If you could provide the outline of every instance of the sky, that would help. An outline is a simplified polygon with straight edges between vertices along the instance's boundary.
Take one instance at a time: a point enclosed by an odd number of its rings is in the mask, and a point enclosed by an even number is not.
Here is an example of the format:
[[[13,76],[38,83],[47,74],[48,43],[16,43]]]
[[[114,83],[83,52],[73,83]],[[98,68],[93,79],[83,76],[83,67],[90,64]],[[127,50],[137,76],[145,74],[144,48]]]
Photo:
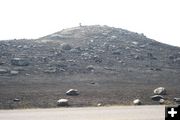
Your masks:
[[[79,22],[83,25],[108,25],[108,26],[126,29],[134,32],[143,33],[149,38],[151,38],[161,42],[180,47],[180,1],[178,0],[0,0],[0,40],[16,39],[20,39],[25,38],[29,39],[33,38],[33,39],[41,37],[61,30],[67,28],[79,26]]]

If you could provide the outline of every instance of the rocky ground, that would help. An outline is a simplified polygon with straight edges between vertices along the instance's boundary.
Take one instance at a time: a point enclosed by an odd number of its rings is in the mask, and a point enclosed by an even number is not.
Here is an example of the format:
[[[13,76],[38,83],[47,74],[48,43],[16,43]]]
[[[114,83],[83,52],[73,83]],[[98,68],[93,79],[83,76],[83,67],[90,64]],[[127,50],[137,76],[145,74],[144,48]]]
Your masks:
[[[97,104],[108,105],[120,104],[123,105],[130,105],[134,99],[140,99],[144,105],[159,104],[159,102],[154,101],[149,97],[153,95],[153,89],[161,86],[166,88],[168,94],[164,95],[166,103],[164,104],[175,104],[173,100],[174,97],[180,97],[180,73],[180,48],[167,45],[148,38],[145,35],[132,32],[123,29],[104,26],[93,25],[95,26],[83,26],[66,29],[61,31],[38,39],[28,40],[27,39],[3,41],[0,42],[0,108],[3,109],[15,108],[46,107],[57,107],[57,100],[62,98],[69,100],[69,106],[96,106]],[[75,96],[70,96],[66,95],[66,91],[70,89],[77,89],[79,93]]]

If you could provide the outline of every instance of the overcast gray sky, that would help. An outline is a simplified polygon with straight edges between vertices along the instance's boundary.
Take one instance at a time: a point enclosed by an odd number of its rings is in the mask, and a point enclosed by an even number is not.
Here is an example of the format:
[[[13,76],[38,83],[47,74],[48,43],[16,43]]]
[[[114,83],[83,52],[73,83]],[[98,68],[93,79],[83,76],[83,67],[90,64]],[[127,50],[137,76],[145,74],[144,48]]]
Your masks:
[[[180,0],[0,0],[0,40],[12,39],[17,38],[36,38],[50,34],[61,30],[62,29],[71,27],[78,26],[80,22],[84,25],[92,25],[96,24],[105,25],[122,28],[139,33],[144,33],[148,37],[164,43],[166,43],[177,46],[180,46],[180,37],[179,33],[180,25]]]

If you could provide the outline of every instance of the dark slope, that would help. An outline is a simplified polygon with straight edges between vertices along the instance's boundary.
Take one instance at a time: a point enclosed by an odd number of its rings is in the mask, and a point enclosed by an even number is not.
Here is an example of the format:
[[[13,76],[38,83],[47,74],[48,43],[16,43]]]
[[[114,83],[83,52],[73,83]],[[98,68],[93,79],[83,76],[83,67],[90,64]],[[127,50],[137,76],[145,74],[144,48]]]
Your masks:
[[[106,104],[131,104],[133,99],[138,98],[142,100],[144,104],[158,104],[150,99],[150,97],[153,93],[154,88],[161,86],[167,87],[168,94],[165,96],[167,99],[167,104],[169,103],[173,104],[173,98],[180,96],[180,89],[176,89],[180,87],[180,48],[167,45],[148,38],[142,34],[140,34],[117,28],[96,25],[94,26],[84,26],[65,29],[59,32],[34,40],[23,40],[1,41],[0,44],[0,108],[11,108],[34,107],[56,107],[56,101],[60,98],[69,98],[71,106],[87,106],[96,105],[99,103]],[[65,95],[66,90],[71,88],[77,89],[81,92],[79,96],[71,97]],[[19,98],[21,102],[13,102],[13,98]],[[20,58],[13,62],[14,58]]]

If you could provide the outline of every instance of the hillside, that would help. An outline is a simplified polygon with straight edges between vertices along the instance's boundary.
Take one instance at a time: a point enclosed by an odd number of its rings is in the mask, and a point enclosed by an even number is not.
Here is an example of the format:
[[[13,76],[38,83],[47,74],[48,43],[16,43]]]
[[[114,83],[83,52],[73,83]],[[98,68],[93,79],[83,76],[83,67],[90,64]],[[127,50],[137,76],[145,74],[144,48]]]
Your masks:
[[[152,101],[150,97],[156,87],[162,86],[167,89],[167,94],[165,97],[169,104],[174,104],[173,98],[180,96],[180,89],[176,89],[180,87],[180,48],[167,45],[148,38],[145,35],[132,32],[123,29],[104,26],[95,25],[93,26],[81,26],[62,30],[53,34],[49,35],[33,40],[20,40],[0,41],[0,108],[19,108],[42,107],[57,107],[56,101],[61,98],[68,98],[71,106],[95,106],[99,103],[106,105],[111,105],[118,104],[127,105],[132,104],[132,100],[138,98],[142,100],[144,104],[158,104],[158,102]],[[81,93],[77,96],[68,96],[64,93],[71,88],[76,89]],[[21,102],[14,102],[14,98],[18,98]]]

